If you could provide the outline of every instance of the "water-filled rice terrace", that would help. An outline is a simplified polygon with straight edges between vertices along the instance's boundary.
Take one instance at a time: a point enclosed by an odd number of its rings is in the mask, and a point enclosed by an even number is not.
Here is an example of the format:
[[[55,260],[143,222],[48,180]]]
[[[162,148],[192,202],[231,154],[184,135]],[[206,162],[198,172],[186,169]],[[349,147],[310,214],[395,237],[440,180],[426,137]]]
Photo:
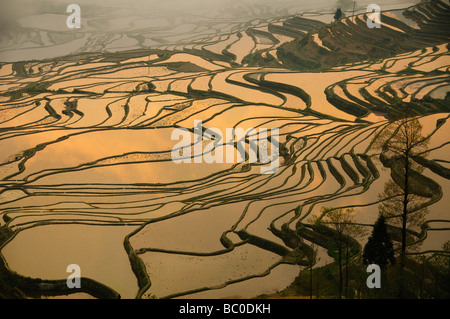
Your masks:
[[[386,48],[385,56],[361,58],[369,48],[360,47],[348,62],[322,66],[320,70],[301,69],[302,64],[279,47],[301,37],[305,44],[314,47],[311,52],[337,52],[320,21],[294,17],[240,30],[182,50],[136,50],[117,53],[89,53],[48,60],[1,64],[0,73],[0,158],[1,271],[22,295],[43,296],[73,293],[65,287],[66,267],[74,262],[82,267],[83,286],[79,296],[138,298],[252,297],[284,288],[292,282],[301,268],[308,266],[313,244],[318,245],[322,264],[334,261],[326,242],[334,233],[312,224],[311,216],[320,217],[322,207],[355,208],[356,223],[370,230],[378,215],[379,195],[391,177],[391,168],[380,160],[381,149],[377,147],[376,139],[396,124],[388,119],[398,107],[406,105],[422,126],[421,135],[428,138],[428,148],[414,159],[421,168],[416,182],[424,185],[421,196],[428,207],[428,213],[420,231],[410,233],[422,252],[437,251],[450,236],[450,221],[447,210],[450,171],[448,130],[450,123],[448,34],[441,27],[449,21],[449,1],[436,1],[408,9],[408,15],[398,11],[382,13],[383,28],[368,30],[364,14],[344,19],[330,27],[336,37],[350,37],[369,32],[385,32],[381,37],[388,42],[414,29],[409,48]],[[184,128],[194,135],[194,120],[201,120],[204,128],[279,128],[280,166],[275,174],[260,174],[260,163],[173,163],[171,134],[175,128]],[[367,236],[354,243],[358,254]],[[438,27],[441,35],[431,38],[427,35]],[[258,63],[251,62],[256,52]]]

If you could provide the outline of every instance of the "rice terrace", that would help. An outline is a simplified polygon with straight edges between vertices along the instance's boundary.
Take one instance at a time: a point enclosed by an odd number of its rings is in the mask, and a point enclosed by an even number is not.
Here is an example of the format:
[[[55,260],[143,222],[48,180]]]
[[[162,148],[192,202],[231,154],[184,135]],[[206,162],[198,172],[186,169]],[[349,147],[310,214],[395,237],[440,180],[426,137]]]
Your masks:
[[[381,10],[377,27],[368,26],[370,1],[233,0],[212,2],[176,0],[178,4],[132,1],[130,5],[114,0],[110,8],[81,0],[81,28],[67,28],[67,2],[51,0],[19,16],[5,14],[16,9],[8,2],[0,4],[3,16],[0,51],[0,298],[215,298],[450,298],[450,139],[450,4],[449,0],[397,1],[376,1]],[[374,290],[366,285],[368,264],[380,265],[384,287]],[[81,271],[81,288],[67,286],[68,266],[76,264]]]

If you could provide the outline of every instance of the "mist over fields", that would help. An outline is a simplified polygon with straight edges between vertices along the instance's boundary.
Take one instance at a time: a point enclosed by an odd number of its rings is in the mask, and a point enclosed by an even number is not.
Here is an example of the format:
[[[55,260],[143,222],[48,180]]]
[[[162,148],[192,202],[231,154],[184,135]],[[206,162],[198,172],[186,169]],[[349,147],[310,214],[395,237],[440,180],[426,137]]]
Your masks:
[[[220,33],[225,34],[246,29],[253,20],[256,24],[258,19],[276,18],[309,12],[330,13],[325,22],[332,22],[336,8],[340,8],[350,14],[353,10],[353,0],[305,0],[301,1],[283,0],[224,0],[194,0],[142,1],[138,0],[126,1],[86,1],[61,0],[43,1],[20,0],[18,1],[1,1],[0,6],[0,61],[8,62],[56,57],[74,53],[91,52],[113,52],[141,48],[160,48],[165,49],[174,44],[187,45],[203,40],[212,34]],[[67,5],[77,3],[81,9],[81,29],[69,29],[65,23],[70,13],[66,13]],[[398,7],[406,7],[417,2],[417,0],[381,0],[376,2],[382,9],[390,9]],[[364,12],[372,0],[360,0],[355,3],[355,12]]]

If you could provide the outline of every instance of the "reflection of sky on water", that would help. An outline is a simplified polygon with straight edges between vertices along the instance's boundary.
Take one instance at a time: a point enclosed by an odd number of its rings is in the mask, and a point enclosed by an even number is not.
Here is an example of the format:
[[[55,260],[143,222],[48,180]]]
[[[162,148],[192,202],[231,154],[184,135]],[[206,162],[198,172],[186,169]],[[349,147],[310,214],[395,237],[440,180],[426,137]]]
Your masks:
[[[67,265],[75,263],[81,267],[81,277],[93,278],[108,285],[119,291],[123,298],[134,298],[137,288],[137,281],[129,266],[129,261],[125,252],[122,248],[123,242],[123,237],[135,228],[128,226],[115,227],[84,225],[47,225],[45,226],[32,228],[19,233],[13,241],[2,249],[2,254],[7,258],[9,266],[19,273],[36,278],[59,279],[65,279],[70,274],[66,272]]]

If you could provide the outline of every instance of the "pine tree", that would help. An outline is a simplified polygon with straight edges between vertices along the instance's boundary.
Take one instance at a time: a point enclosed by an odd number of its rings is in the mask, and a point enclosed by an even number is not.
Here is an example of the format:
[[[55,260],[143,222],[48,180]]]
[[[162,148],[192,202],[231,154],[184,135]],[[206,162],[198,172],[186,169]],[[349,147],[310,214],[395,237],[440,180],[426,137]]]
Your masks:
[[[368,240],[367,244],[365,245],[363,253],[363,261],[366,265],[371,264],[375,264],[379,265],[382,269],[386,268],[389,264],[393,265],[395,261],[393,245],[388,233],[385,219],[383,215],[380,215],[376,222],[372,233]]]

